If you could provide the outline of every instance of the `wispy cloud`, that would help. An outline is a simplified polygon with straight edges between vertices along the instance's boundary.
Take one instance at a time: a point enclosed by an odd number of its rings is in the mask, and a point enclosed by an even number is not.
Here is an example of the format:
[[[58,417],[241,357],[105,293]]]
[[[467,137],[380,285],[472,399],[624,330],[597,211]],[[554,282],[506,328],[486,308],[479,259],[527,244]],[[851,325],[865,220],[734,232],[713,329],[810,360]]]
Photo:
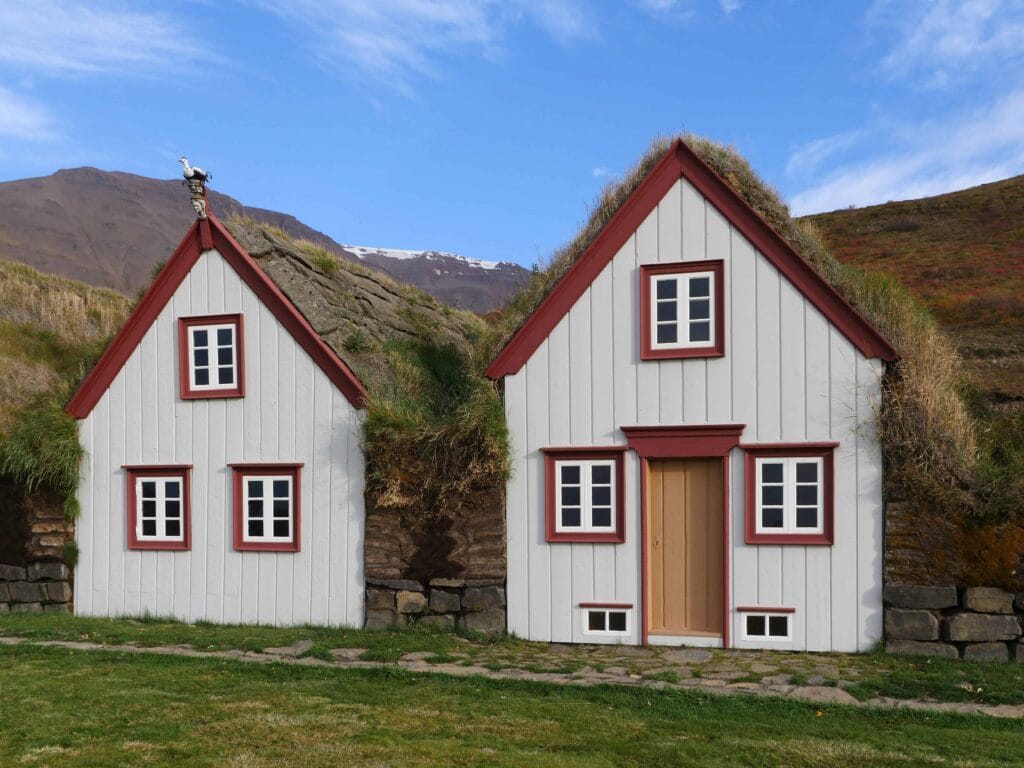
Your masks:
[[[610,174],[609,168],[602,166],[592,168],[591,173],[593,178],[597,178],[599,179],[608,177]]]
[[[869,138],[883,149],[862,159],[838,165],[820,182],[794,196],[791,201],[792,210],[798,215],[836,209],[851,205],[862,206],[894,200],[927,196],[1001,179],[1024,172],[1024,89],[1017,89],[1000,98],[990,106],[946,119],[935,119],[915,124],[896,124],[877,127]]]
[[[821,166],[826,161],[844,150],[849,148],[865,135],[865,131],[859,129],[844,132],[811,141],[802,146],[789,156],[786,166],[786,174],[792,176],[804,176],[815,173]]]
[[[742,7],[742,0],[719,0],[719,4],[726,15],[729,15],[738,10]]]
[[[578,0],[438,0],[392,0],[386,3],[363,0],[243,0],[278,16],[311,34],[317,55],[327,64],[348,72],[354,67],[360,74],[407,92],[416,77],[436,77],[441,71],[439,60],[447,55],[475,53],[494,57],[500,53],[502,39],[507,29],[518,23],[529,22],[562,43],[596,36],[596,28]]]
[[[78,75],[99,73],[142,74],[160,70],[188,68],[199,59],[209,59],[209,54],[197,40],[169,16],[130,9],[123,3],[101,2],[88,3],[72,0],[32,0],[32,2],[0,2],[0,28],[4,32],[0,44],[0,63],[37,74]]]
[[[882,71],[890,76],[913,81],[929,87],[946,87],[963,81],[966,77],[1009,60],[1024,58],[1024,0],[876,0],[867,16],[873,32],[888,40],[894,31],[895,37],[880,64]]]
[[[0,85],[0,137],[11,139],[18,139],[30,141],[48,140],[55,137],[55,121],[46,108],[39,104]]]

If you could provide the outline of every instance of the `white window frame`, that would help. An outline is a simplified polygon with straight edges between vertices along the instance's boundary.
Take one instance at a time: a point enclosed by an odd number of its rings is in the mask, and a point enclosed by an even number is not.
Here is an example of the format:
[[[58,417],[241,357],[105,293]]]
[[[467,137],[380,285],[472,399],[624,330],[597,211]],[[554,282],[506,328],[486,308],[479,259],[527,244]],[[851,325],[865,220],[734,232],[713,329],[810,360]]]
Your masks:
[[[582,633],[586,635],[597,636],[605,636],[622,637],[630,635],[632,626],[632,609],[628,608],[610,607],[587,607],[581,609]],[[609,613],[621,613],[625,615],[625,629],[621,631],[606,629],[609,625]],[[589,621],[591,613],[603,613],[605,616],[605,630],[596,630],[590,629]]]
[[[555,481],[555,533],[616,533],[618,516],[617,500],[617,458],[606,459],[556,459],[554,463]],[[580,470],[580,504],[581,526],[564,526],[562,520],[562,469],[566,466],[578,466]],[[598,526],[593,523],[592,468],[596,466],[608,466],[610,475],[610,482],[608,486],[610,490],[610,524],[606,526]]]
[[[264,474],[249,474],[241,473],[242,501],[242,541],[247,544],[271,544],[294,543],[296,534],[295,517],[296,485],[294,476],[289,474],[274,475]],[[285,537],[273,535],[273,523],[275,519],[285,519],[274,517],[274,501],[278,499],[273,492],[273,484],[279,481],[286,481],[289,487],[288,506],[289,535]],[[249,521],[258,519],[264,523],[264,533],[261,537],[249,535]],[[259,518],[251,518],[249,512],[249,501],[260,500],[263,504],[263,516]],[[264,483],[262,496],[252,498],[249,494],[249,481],[259,481]]]
[[[189,325],[187,329],[188,361],[190,389],[197,392],[205,392],[229,390],[236,390],[240,388],[239,373],[239,340],[238,325],[233,322]],[[218,330],[229,329],[232,337],[231,345],[233,381],[229,384],[219,384],[219,373],[221,366],[217,352],[223,347],[216,341]],[[202,367],[209,372],[209,383],[205,385],[197,384],[196,379],[197,367],[195,363],[195,335],[196,331],[207,331],[208,344],[205,348],[208,353],[208,364]]]
[[[774,534],[819,536],[824,533],[825,503],[824,460],[822,456],[767,456],[755,458],[755,473],[756,515],[755,520],[756,534]],[[783,492],[783,527],[764,527],[762,514],[763,502],[762,490],[765,485],[762,478],[762,468],[763,464],[783,464],[783,481],[781,485]],[[797,527],[797,487],[814,485],[817,489],[817,525],[813,527]],[[817,468],[817,480],[813,483],[797,482],[797,464],[815,463]],[[778,486],[778,483],[769,483],[768,486]]]
[[[793,614],[789,612],[767,611],[751,611],[741,613],[742,640],[753,642],[791,642],[793,638]],[[770,618],[785,618],[787,632],[785,636],[769,635]],[[748,618],[755,618],[760,617],[765,619],[765,635],[749,634],[748,629]]]
[[[186,483],[183,475],[166,476],[168,475],[155,476],[135,475],[135,531],[136,539],[141,542],[173,542],[180,543],[185,541],[186,527]],[[142,483],[151,482],[156,483],[156,494],[155,498],[156,514],[155,518],[158,534],[148,535],[143,533],[143,502]],[[166,534],[168,520],[176,520],[179,524],[180,534],[174,537]],[[166,487],[167,483],[178,483],[180,495],[176,498],[166,496]],[[178,501],[178,517],[167,517],[167,501]]]
[[[650,346],[652,351],[682,349],[695,349],[714,348],[717,342],[716,333],[716,276],[714,271],[656,274],[651,276],[650,299]],[[706,278],[709,282],[708,296],[709,308],[708,318],[690,319],[690,307],[691,303],[690,284],[692,280]],[[658,322],[658,309],[659,303],[675,302],[677,309],[675,321]],[[709,338],[705,341],[694,341],[690,340],[691,326],[693,322],[707,322],[709,327]],[[658,343],[658,328],[665,325],[675,325],[677,330],[677,340],[673,342]],[[676,297],[671,299],[658,300],[658,285],[662,282],[676,282]],[[702,300],[706,297],[695,297]]]

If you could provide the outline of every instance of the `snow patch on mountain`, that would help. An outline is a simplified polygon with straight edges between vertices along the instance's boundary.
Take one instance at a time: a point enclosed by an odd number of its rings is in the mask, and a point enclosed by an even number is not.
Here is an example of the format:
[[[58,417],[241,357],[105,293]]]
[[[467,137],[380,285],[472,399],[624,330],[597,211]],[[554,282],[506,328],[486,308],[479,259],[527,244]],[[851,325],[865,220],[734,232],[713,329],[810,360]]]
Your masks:
[[[463,256],[449,252],[408,250],[372,247],[344,245],[344,249],[356,255],[359,259],[364,260],[369,256],[378,256],[400,260],[410,260],[422,258],[433,261],[450,259],[478,269],[491,270],[497,269],[509,262],[492,262]]]

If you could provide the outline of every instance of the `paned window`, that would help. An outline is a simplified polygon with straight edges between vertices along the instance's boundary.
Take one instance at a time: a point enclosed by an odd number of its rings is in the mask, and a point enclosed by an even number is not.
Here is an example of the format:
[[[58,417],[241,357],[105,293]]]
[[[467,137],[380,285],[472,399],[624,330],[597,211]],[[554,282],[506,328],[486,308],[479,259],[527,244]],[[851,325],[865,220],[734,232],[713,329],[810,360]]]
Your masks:
[[[593,635],[618,636],[627,635],[630,631],[630,610],[621,608],[585,608],[583,612],[583,633]]]
[[[830,544],[832,540],[833,518],[832,480],[834,444],[813,446],[747,446],[747,543],[807,543]]]
[[[641,358],[656,359],[678,357],[708,357],[724,355],[723,261],[706,261],[641,266],[641,286],[642,330]]]
[[[623,455],[625,447],[617,447],[544,449],[546,459],[547,541],[623,541]]]
[[[126,466],[128,493],[127,505],[128,537],[129,549],[188,549],[190,532],[190,488],[189,479],[190,467],[186,466]]]
[[[241,397],[244,393],[244,354],[241,315],[227,315],[181,319],[179,333],[182,398]]]
[[[300,465],[295,464],[279,465],[231,465],[234,472],[235,514],[235,548],[239,550],[258,550],[299,551],[300,505]]]
[[[791,630],[791,613],[750,612],[743,615],[743,640],[756,640],[787,641],[792,639]]]

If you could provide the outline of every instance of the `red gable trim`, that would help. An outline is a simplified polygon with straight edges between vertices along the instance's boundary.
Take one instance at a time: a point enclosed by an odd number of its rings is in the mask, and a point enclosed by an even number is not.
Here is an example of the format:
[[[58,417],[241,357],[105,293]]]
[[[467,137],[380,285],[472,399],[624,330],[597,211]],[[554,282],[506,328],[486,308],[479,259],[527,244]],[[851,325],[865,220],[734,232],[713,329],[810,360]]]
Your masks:
[[[493,379],[516,373],[550,333],[681,176],[685,178],[745,237],[823,313],[865,357],[893,361],[898,355],[894,347],[725,181],[682,141],[678,139],[622,206],[485,371]]]
[[[214,216],[210,215],[207,220],[198,221],[192,226],[95,367],[88,375],[65,408],[67,413],[77,419],[85,418],[90,413],[204,251],[215,248],[282,324],[355,408],[365,407],[366,390],[351,370],[319,336],[296,308]]]

